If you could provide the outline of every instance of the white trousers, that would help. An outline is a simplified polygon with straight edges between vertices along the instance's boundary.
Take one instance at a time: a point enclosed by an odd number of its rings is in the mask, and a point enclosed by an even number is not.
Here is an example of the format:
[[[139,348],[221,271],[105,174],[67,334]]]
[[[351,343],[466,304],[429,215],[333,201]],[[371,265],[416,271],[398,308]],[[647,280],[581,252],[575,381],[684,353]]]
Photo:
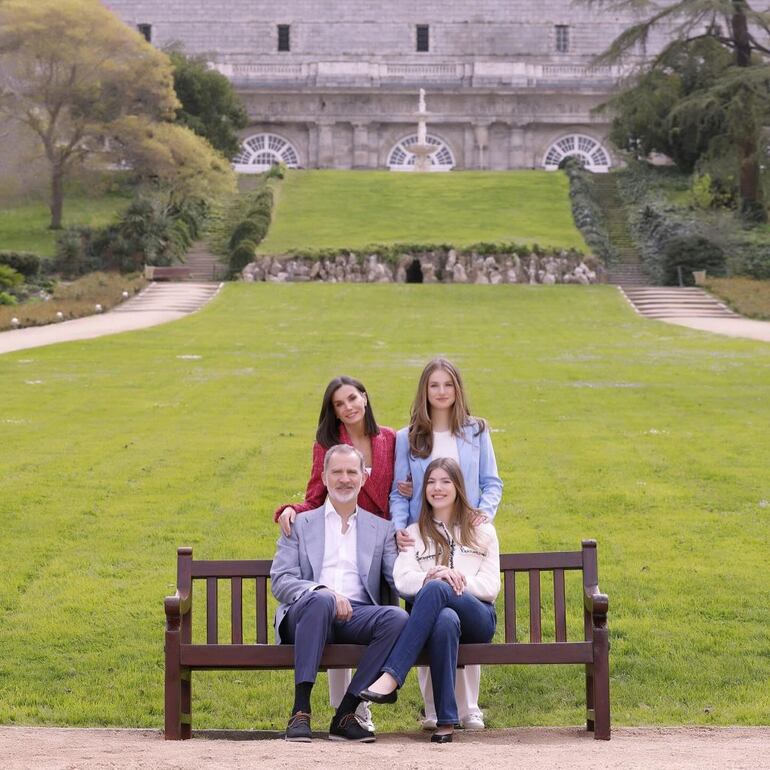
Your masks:
[[[478,701],[480,686],[480,665],[468,665],[456,670],[455,693],[459,718],[461,722],[471,716],[482,715],[478,705]],[[425,705],[425,719],[436,720],[436,712],[433,694],[432,681],[429,667],[419,666],[417,670],[418,681]]]
[[[352,669],[330,669],[327,671],[330,701],[331,705],[336,709],[341,702],[349,686],[352,679]]]

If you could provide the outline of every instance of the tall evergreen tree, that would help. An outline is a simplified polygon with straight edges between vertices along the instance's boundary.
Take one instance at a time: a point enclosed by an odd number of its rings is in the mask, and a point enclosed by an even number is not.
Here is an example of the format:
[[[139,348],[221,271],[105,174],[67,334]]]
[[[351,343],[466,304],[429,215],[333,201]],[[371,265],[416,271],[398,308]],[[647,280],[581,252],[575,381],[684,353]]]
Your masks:
[[[618,36],[604,53],[597,58],[597,63],[618,62],[629,54],[643,54],[653,31],[668,34],[672,41],[646,65],[647,72],[664,72],[670,62],[673,49],[708,37],[732,55],[732,63],[709,85],[695,90],[674,107],[683,125],[692,123],[693,117],[707,123],[717,117],[721,128],[717,138],[724,149],[728,144],[735,148],[738,166],[737,173],[742,215],[749,221],[767,221],[767,214],[762,187],[760,167],[764,126],[770,112],[770,69],[765,60],[770,51],[770,14],[754,10],[747,0],[682,0],[663,6],[650,0],[594,0],[599,4],[634,10],[641,15],[649,11],[648,17],[631,26]]]
[[[214,148],[231,160],[238,152],[241,144],[235,131],[248,125],[248,117],[245,109],[230,81],[216,70],[210,69],[203,58],[189,57],[178,51],[170,51],[169,55],[174,69],[174,88],[181,105],[176,112],[176,121],[208,140]]]

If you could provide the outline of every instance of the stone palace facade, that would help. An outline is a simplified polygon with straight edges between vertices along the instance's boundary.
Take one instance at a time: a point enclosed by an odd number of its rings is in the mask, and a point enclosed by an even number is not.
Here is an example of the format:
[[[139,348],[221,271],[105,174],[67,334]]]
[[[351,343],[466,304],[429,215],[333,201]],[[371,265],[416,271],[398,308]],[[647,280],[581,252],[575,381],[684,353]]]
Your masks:
[[[413,170],[414,159],[408,147],[416,141],[416,116],[419,88],[426,89],[428,142],[437,148],[430,157],[432,170],[477,169],[557,168],[564,156],[579,155],[592,170],[605,171],[617,162],[606,140],[608,120],[592,110],[606,99],[620,74],[618,67],[592,67],[591,59],[631,22],[627,15],[565,0],[478,0],[469,3],[456,0],[336,0],[280,0],[105,0],[106,5],[158,47],[178,43],[187,54],[204,55],[214,67],[231,79],[246,105],[252,123],[242,134],[242,151],[234,160],[237,171],[259,172],[278,160],[291,167],[314,168]]]

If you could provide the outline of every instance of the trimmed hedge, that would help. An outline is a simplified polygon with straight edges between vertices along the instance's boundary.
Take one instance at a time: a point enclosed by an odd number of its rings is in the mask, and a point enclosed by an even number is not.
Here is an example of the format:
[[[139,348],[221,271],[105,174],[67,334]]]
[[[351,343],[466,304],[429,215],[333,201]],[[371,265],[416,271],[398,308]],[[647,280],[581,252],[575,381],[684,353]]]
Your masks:
[[[262,186],[248,202],[248,210],[244,219],[237,223],[230,236],[228,244],[229,260],[229,265],[232,275],[236,275],[250,262],[254,259],[257,246],[266,236],[270,225],[274,200],[272,189]]]
[[[618,251],[612,246],[602,210],[594,197],[592,186],[590,180],[590,175],[576,159],[570,158],[564,163],[563,168],[569,179],[569,191],[574,221],[591,250],[607,264],[619,261]]]
[[[39,275],[43,261],[41,257],[35,253],[31,252],[0,251],[0,265],[6,265],[21,274],[27,278],[33,278]]]

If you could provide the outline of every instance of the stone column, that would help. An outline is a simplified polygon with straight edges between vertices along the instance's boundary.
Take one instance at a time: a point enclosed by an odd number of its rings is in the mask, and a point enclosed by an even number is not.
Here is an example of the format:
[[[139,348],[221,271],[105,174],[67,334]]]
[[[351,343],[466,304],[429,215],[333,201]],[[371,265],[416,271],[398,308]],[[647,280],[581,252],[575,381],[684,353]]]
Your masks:
[[[334,121],[330,120],[319,120],[318,125],[318,157],[317,168],[330,168],[334,166],[334,157],[333,134]]]
[[[307,127],[308,133],[308,152],[307,157],[302,165],[307,168],[318,168],[318,159],[319,133],[317,124],[313,123],[309,123]]]
[[[474,136],[473,127],[469,124],[464,125],[464,169],[469,170],[476,168],[474,146]]]
[[[524,128],[520,125],[515,124],[511,124],[509,134],[509,143],[508,168],[512,169],[521,168],[525,168],[529,166],[524,156],[525,136]]]
[[[487,155],[489,136],[489,131],[490,121],[478,122],[474,125],[474,134],[476,154],[476,160],[475,167],[481,169],[486,169],[489,165]]]
[[[369,168],[369,153],[370,149],[369,142],[369,123],[353,123],[353,168]]]

